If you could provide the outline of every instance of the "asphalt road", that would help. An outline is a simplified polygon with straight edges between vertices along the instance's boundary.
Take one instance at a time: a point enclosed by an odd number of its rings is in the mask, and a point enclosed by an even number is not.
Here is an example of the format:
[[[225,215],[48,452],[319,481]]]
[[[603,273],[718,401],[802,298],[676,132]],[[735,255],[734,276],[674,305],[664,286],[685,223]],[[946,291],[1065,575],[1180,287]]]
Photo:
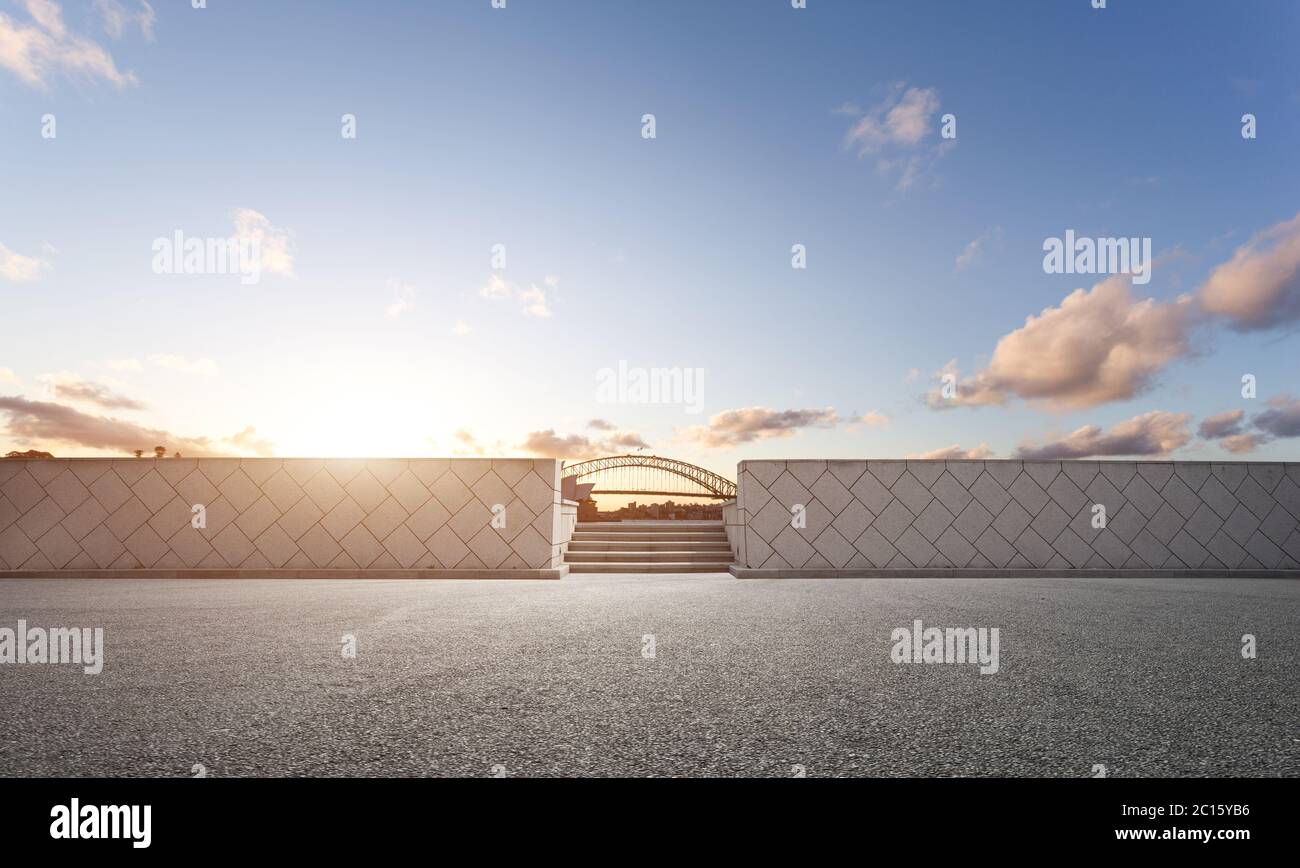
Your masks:
[[[451,775],[794,776],[953,775],[1091,776],[1101,763],[1109,776],[1300,776],[1300,582],[1281,580],[1060,579],[738,580],[723,576],[571,576],[558,582],[382,581],[0,581],[0,626],[103,626],[106,637],[105,671],[89,677],[78,666],[0,665],[0,776],[189,776],[198,763],[212,776]],[[981,676],[974,665],[894,664],[889,633],[918,619],[932,627],[999,627],[1000,672]],[[1243,633],[1256,635],[1258,658],[1246,661],[1239,653]],[[344,633],[358,640],[355,660],[340,653]],[[646,633],[656,640],[653,660],[642,656]]]

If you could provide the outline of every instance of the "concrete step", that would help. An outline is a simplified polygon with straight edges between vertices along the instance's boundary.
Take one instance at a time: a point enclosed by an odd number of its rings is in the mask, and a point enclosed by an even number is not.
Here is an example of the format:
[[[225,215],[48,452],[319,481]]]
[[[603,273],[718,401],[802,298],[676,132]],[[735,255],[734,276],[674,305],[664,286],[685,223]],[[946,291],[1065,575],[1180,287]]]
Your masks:
[[[724,532],[724,525],[720,522],[665,522],[657,524],[648,523],[593,522],[578,522],[575,529],[577,532],[592,531],[607,533],[645,533]]]
[[[712,533],[675,533],[671,534],[659,533],[644,534],[640,533],[612,533],[581,531],[575,531],[572,536],[572,542],[610,542],[627,541],[644,542],[659,541],[711,543],[728,540],[724,532]]]
[[[606,551],[656,551],[667,550],[672,551],[683,550],[721,552],[731,552],[730,544],[724,539],[718,540],[698,541],[649,540],[637,541],[620,540],[616,541],[571,541],[568,551],[583,551],[591,552]]]
[[[580,522],[576,526],[564,560],[572,573],[707,573],[726,572],[734,559],[723,525],[719,522]]]
[[[714,563],[722,561],[731,562],[732,558],[729,551],[718,552],[714,551],[678,550],[596,552],[582,551],[575,552],[571,549],[566,555],[565,562],[570,564],[604,562],[615,563],[668,562],[701,562]]]
[[[629,563],[593,563],[588,562],[569,564],[570,573],[727,573],[731,564],[727,562],[706,563],[702,562],[651,562]]]

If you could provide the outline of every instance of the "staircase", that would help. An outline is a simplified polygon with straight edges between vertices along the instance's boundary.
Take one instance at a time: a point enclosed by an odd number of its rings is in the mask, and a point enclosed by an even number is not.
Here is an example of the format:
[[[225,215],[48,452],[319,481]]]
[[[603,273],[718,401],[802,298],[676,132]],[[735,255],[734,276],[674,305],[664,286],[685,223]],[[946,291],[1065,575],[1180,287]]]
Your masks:
[[[630,522],[578,522],[565,558],[571,573],[643,573],[726,572],[734,559],[722,522],[690,522],[684,521]]]

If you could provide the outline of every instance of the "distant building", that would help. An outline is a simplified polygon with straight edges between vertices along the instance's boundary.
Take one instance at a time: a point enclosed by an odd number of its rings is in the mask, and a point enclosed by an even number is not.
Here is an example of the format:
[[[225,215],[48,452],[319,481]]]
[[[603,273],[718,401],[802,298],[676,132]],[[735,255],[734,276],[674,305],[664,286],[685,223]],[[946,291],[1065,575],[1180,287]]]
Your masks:
[[[722,505],[712,503],[689,503],[679,504],[669,500],[663,503],[642,504],[634,501],[619,509],[606,512],[599,512],[599,518],[589,520],[722,520]]]

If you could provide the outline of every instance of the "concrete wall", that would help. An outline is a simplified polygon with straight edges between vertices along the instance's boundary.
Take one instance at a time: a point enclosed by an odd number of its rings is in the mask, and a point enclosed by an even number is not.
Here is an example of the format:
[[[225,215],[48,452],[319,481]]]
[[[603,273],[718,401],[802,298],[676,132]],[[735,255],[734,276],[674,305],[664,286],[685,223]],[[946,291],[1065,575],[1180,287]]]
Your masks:
[[[738,472],[739,549],[734,573],[739,576],[931,575],[943,570],[972,574],[1122,573],[1185,574],[1194,571],[1218,574],[1277,573],[1300,570],[1300,465],[1292,463],[1221,463],[1090,461],[1043,462],[1013,461],[790,460],[740,462]],[[806,528],[791,527],[792,506],[803,505]],[[1105,506],[1106,528],[1093,527],[1095,504]]]
[[[560,509],[560,535],[557,541],[561,561],[567,552],[578,521],[578,510],[579,504],[575,501],[562,498]]]
[[[114,575],[116,571],[153,571],[151,575],[214,571],[306,575],[352,573],[475,578],[492,576],[554,578],[564,575],[563,545],[567,538],[559,493],[560,461],[523,459],[61,459],[45,461],[0,460],[0,573]],[[194,529],[190,523],[196,503],[206,508],[206,529]],[[491,527],[493,505],[504,505],[505,528]]]
[[[738,556],[743,539],[744,528],[740,520],[740,512],[736,500],[730,500],[722,503],[722,520],[729,544],[734,558]]]

